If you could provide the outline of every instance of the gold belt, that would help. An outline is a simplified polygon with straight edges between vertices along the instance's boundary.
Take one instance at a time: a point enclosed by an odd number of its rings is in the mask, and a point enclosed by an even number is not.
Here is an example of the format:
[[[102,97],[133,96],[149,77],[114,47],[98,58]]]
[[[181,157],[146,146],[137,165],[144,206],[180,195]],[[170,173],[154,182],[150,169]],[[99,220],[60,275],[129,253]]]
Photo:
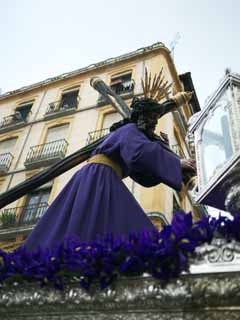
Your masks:
[[[96,154],[87,160],[87,163],[90,163],[103,164],[112,168],[115,173],[122,179],[122,170],[120,166],[116,162],[112,160],[108,157],[103,154]]]

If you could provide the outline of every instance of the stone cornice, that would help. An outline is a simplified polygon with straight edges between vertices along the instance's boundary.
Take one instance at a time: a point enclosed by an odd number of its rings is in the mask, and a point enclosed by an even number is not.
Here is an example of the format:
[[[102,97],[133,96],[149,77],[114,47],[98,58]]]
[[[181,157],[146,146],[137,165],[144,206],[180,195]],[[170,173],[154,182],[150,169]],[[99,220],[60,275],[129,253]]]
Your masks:
[[[103,67],[110,66],[116,63],[129,60],[129,59],[136,58],[142,55],[148,54],[160,49],[164,51],[164,55],[170,55],[169,51],[162,42],[158,42],[149,46],[138,49],[132,52],[128,53],[112,58],[107,59],[103,61],[69,72],[64,73],[54,77],[49,78],[45,80],[11,91],[5,93],[0,96],[0,100],[2,100],[13,96],[19,94],[26,92],[58,82],[72,77],[99,69]]]

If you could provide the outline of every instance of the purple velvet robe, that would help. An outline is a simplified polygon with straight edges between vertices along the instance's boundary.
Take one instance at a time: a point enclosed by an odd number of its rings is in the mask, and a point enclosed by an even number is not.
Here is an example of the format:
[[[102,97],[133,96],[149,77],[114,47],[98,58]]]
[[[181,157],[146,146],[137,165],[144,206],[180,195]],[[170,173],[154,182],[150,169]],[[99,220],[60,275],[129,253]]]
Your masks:
[[[78,236],[81,241],[95,240],[100,235],[111,233],[116,237],[123,235],[127,235],[131,232],[139,232],[145,230],[151,231],[155,228],[133,196],[111,167],[101,164],[89,163],[76,172],[51,205],[34,229],[24,244],[28,250],[33,250],[38,247],[47,248],[51,248],[61,242],[65,237],[74,236]],[[123,171],[124,177],[130,176],[133,180],[146,187],[154,186],[160,183],[164,183],[173,188],[179,190],[181,186],[182,179],[180,161],[175,155],[171,153],[155,142],[150,141],[134,124],[128,124],[121,127],[112,133],[94,150],[93,154],[104,154],[119,164]]]

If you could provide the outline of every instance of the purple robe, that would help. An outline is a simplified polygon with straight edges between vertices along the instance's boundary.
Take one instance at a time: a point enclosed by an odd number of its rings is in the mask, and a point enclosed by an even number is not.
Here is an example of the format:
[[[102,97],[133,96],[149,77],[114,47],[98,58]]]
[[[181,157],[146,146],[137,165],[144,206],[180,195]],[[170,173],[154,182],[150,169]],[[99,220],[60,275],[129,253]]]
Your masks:
[[[87,241],[94,240],[100,235],[111,233],[116,237],[123,235],[127,235],[131,232],[139,232],[145,230],[150,231],[155,228],[131,193],[124,184],[111,167],[101,164],[89,163],[76,172],[53,202],[27,239],[24,245],[28,250],[32,250],[38,247],[47,248],[51,248],[64,240],[65,237],[76,236],[83,242]],[[112,132],[94,151],[92,155],[102,153],[118,163],[122,168],[124,177],[130,176],[133,180],[146,187],[154,186],[160,183],[164,183],[175,189],[180,190],[182,179],[180,161],[175,155],[171,153],[155,142],[150,141],[143,132],[139,131],[135,124],[128,124]]]

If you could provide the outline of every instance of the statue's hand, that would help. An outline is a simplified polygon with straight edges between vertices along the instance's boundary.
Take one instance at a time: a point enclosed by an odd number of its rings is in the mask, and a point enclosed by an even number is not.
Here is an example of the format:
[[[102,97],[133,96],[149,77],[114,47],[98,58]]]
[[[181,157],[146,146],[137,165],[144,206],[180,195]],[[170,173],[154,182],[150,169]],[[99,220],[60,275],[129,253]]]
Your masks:
[[[181,159],[180,162],[181,160],[181,164],[182,170],[188,170],[196,172],[196,165],[195,160],[191,159]]]
[[[195,160],[191,159],[181,159],[181,165],[183,178],[183,182],[186,184],[192,177],[196,175],[196,165]]]

